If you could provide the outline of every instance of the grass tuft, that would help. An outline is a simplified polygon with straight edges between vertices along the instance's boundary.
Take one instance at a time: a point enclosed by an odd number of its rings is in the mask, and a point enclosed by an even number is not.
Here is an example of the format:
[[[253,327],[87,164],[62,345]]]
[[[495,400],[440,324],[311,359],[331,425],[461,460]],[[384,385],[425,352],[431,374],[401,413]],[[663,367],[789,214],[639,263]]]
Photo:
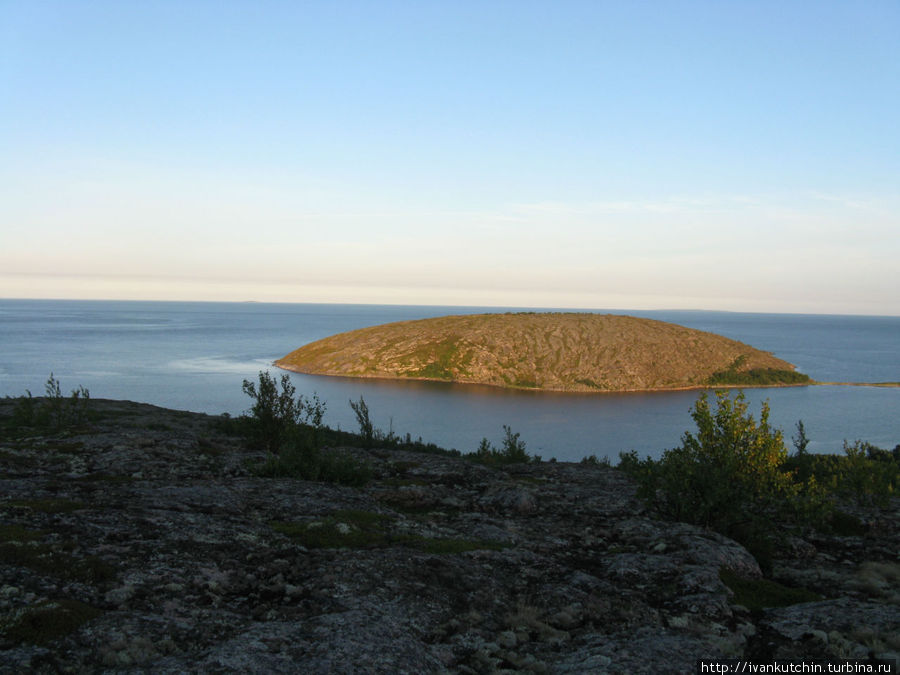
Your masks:
[[[768,579],[743,579],[729,569],[722,567],[720,571],[720,579],[734,594],[734,602],[744,606],[753,611],[757,611],[767,608],[780,607],[821,600],[821,596],[807,589],[789,587]]]

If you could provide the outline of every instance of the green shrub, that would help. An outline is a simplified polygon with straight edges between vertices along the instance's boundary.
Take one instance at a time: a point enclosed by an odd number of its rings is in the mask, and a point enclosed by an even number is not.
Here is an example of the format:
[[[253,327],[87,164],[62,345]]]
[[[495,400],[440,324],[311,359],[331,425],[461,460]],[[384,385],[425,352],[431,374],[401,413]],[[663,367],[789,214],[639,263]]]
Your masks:
[[[900,485],[900,445],[892,451],[884,450],[866,442],[857,440],[851,444],[845,441],[843,445],[844,455],[797,453],[788,459],[786,467],[796,471],[797,477],[806,477],[815,482],[834,500],[851,500],[860,505],[869,506],[874,505],[885,506],[891,497],[896,494]]]
[[[18,397],[13,411],[12,429],[20,432],[26,429],[38,429],[59,432],[85,424],[89,418],[89,405],[90,393],[85,387],[80,385],[71,391],[69,397],[63,396],[60,381],[51,373],[45,384],[45,397],[35,398],[28,389],[24,396]]]
[[[387,432],[375,427],[370,418],[369,409],[363,397],[361,395],[358,401],[349,400],[349,403],[356,417],[359,428],[358,438],[353,442],[361,442],[363,447],[369,449],[376,446],[383,448],[399,448],[417,450],[428,452],[453,453],[453,451],[442,450],[433,444],[424,444],[420,438],[413,443],[410,433],[407,433],[405,439],[397,435],[393,428],[393,418],[391,417],[389,423],[389,428]]]
[[[814,522],[823,518],[825,503],[814,482],[803,485],[795,483],[792,474],[784,470],[787,453],[781,432],[769,426],[769,405],[763,402],[759,423],[749,414],[743,393],[738,393],[733,399],[725,392],[716,392],[716,409],[712,410],[706,393],[699,398],[691,413],[697,428],[696,434],[685,432],[681,447],[666,451],[660,460],[639,459],[634,451],[621,455],[619,467],[633,476],[638,483],[640,495],[663,517],[709,527],[741,542],[756,556],[762,567],[768,567],[774,547],[774,540],[779,524]]]
[[[276,455],[286,443],[306,442],[317,448],[326,407],[315,392],[310,399],[297,394],[288,374],[282,374],[280,381],[280,391],[277,381],[266,371],[259,371],[258,385],[245,379],[242,387],[244,392],[254,400],[248,419],[248,432],[252,439],[261,447]]]
[[[489,442],[487,438],[483,438],[475,452],[466,454],[465,457],[481,463],[492,465],[517,463],[540,462],[541,458],[537,456],[532,456],[527,453],[525,442],[520,440],[520,434],[512,432],[509,426],[503,424],[504,434],[502,446],[499,450]]]
[[[895,495],[900,473],[900,463],[882,454],[886,452],[863,441],[858,440],[851,444],[844,440],[843,448],[844,452],[841,480],[837,481],[836,487],[863,506],[875,504],[886,506],[891,496]]]
[[[372,476],[372,470],[369,465],[344,452],[321,450],[312,446],[302,444],[286,447],[278,456],[272,456],[254,469],[254,474],[265,477],[286,477],[304,480],[327,482],[359,487],[368,483]]]
[[[25,395],[17,398],[13,411],[12,424],[13,428],[34,427],[38,426],[37,422],[38,416],[38,402],[32,395],[31,390],[26,390]]]
[[[242,391],[255,401],[249,412],[252,423],[252,431],[256,441],[269,452],[277,455],[288,435],[295,430],[300,421],[302,413],[302,401],[295,399],[296,390],[287,374],[281,376],[281,390],[279,391],[277,381],[266,371],[260,371],[258,377],[258,386],[249,380],[243,380]]]
[[[579,462],[584,465],[609,467],[611,466],[611,462],[608,456],[604,456],[601,460],[595,453],[588,456],[584,456]]]
[[[243,380],[243,391],[255,401],[249,415],[237,420],[223,419],[221,423],[227,429],[241,432],[270,453],[267,460],[252,469],[256,475],[267,477],[288,477],[306,480],[330,482],[356,486],[364,485],[371,479],[372,471],[368,465],[346,453],[320,449],[320,444],[325,436],[336,434],[322,425],[326,407],[315,392],[310,398],[298,395],[288,375],[281,375],[280,386],[269,373],[260,371],[258,386],[247,380]]]
[[[759,424],[748,413],[743,394],[739,393],[733,400],[725,393],[717,392],[717,408],[714,413],[705,394],[696,402],[692,415],[698,429],[696,435],[686,431],[682,439],[682,447],[665,452],[654,474],[660,494],[657,498],[657,507],[668,516],[726,530],[752,517],[768,515],[795,492],[791,478],[778,469],[787,457],[781,432],[768,425],[769,408],[763,403]]]

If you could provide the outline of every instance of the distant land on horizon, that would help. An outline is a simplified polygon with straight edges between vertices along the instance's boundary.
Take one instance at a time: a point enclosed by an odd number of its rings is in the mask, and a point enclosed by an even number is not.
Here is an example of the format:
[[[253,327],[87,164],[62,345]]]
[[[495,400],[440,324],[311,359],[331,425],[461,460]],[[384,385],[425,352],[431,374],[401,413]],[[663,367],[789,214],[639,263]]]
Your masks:
[[[378,302],[315,300],[229,299],[193,297],[189,298],[180,297],[126,298],[119,297],[5,296],[0,295],[0,301],[68,302],[153,303],[193,304],[200,303],[214,304],[263,305],[308,305],[370,307],[413,307],[476,310],[485,310],[480,313],[527,312],[556,313],[604,313],[628,315],[628,313],[691,313],[829,317],[900,318],[900,314],[865,312],[792,310],[732,309],[693,307],[606,307],[530,306],[487,304],[404,302]]]
[[[777,386],[813,384],[809,377],[797,372],[793,365],[767,352],[725,337],[663,321],[613,314],[542,312],[521,312],[446,316],[385,324],[346,332],[305,345],[275,362],[280,368],[300,373],[365,378],[430,380],[536,390],[580,392],[610,392],[672,390],[726,386]]]

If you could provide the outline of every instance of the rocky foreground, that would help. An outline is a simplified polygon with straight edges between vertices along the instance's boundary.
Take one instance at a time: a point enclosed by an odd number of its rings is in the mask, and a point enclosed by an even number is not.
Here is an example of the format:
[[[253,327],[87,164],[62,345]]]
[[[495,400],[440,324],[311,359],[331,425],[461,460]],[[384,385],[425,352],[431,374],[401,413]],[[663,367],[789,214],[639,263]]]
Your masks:
[[[854,512],[866,525],[855,536],[815,536],[784,541],[774,568],[774,580],[809,591],[798,604],[750,611],[721,579],[747,579],[762,599],[765,588],[756,560],[738,543],[697,527],[658,521],[646,513],[626,476],[612,468],[586,464],[546,463],[490,468],[457,458],[387,449],[352,450],[372,464],[375,477],[364,489],[254,476],[248,467],[264,458],[228,432],[219,418],[126,402],[91,401],[98,419],[77,432],[0,441],[0,672],[168,672],[440,673],[444,672],[627,673],[691,672],[698,658],[737,657],[796,659],[895,656],[900,646],[900,505]],[[12,402],[0,400],[0,418],[11,413]]]

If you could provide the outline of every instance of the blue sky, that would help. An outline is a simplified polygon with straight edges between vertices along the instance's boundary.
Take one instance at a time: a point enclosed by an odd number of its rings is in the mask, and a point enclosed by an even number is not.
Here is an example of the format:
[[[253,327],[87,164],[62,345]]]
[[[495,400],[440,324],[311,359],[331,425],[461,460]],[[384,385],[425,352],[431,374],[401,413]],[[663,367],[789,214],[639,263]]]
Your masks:
[[[762,311],[900,314],[900,2],[884,2],[395,2],[41,2],[0,0],[0,296],[458,304],[596,308],[689,308]]]

